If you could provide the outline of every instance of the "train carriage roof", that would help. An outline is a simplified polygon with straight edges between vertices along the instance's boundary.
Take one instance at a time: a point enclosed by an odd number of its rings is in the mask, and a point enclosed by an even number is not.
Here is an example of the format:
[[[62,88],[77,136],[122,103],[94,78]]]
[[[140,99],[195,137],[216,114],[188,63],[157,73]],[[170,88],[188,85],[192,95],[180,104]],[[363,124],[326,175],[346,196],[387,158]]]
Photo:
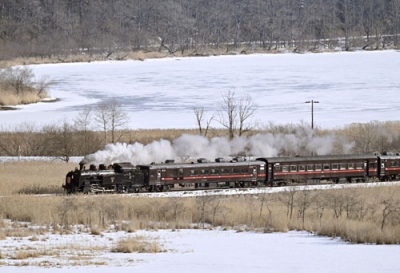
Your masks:
[[[249,161],[231,162],[232,161],[226,162],[218,162],[196,163],[181,163],[157,164],[137,165],[137,167],[143,169],[143,168],[154,169],[168,169],[185,168],[189,168],[193,167],[197,168],[202,167],[206,168],[211,167],[209,168],[216,167],[225,167],[244,166],[248,166],[261,165],[265,164],[264,162],[252,160],[253,161]]]
[[[302,162],[306,163],[307,162],[337,161],[341,161],[364,160],[376,160],[377,158],[378,157],[372,154],[371,155],[367,154],[362,154],[364,155],[334,155],[314,156],[310,156],[288,157],[265,157],[255,159],[258,160],[264,161],[270,163],[295,163]]]
[[[379,157],[382,159],[387,160],[400,160],[400,155],[380,155]]]

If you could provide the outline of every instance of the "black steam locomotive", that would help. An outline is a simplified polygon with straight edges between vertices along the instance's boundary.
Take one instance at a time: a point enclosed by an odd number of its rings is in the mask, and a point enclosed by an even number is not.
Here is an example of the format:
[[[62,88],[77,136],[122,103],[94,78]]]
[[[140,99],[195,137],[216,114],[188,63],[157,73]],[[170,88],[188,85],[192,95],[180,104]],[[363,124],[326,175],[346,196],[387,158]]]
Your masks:
[[[400,179],[400,156],[392,154],[374,155],[339,155],[295,157],[265,157],[252,160],[245,160],[241,157],[226,161],[218,157],[215,162],[210,162],[204,159],[200,159],[196,162],[186,163],[174,163],[171,159],[161,164],[138,165],[134,166],[130,163],[117,163],[107,166],[102,164],[98,166],[90,165],[88,169],[81,163],[80,168],[68,173],[63,188],[69,193],[79,192],[88,193],[123,193],[146,191],[150,192],[159,191],[167,191],[175,188],[188,189],[241,188],[264,186],[276,186],[296,184],[343,183],[349,183],[373,181],[388,181]]]

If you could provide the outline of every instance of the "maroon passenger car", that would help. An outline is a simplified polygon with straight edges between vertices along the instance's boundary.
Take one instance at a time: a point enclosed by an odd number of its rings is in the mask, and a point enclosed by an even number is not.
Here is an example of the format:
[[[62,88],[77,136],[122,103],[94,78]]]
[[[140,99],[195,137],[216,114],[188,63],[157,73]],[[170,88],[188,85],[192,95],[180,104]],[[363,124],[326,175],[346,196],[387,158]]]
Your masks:
[[[184,163],[180,164],[172,163],[170,164],[138,165],[137,169],[142,171],[144,175],[144,183],[149,191],[160,191],[167,190],[176,186],[185,187],[201,188],[242,187],[249,187],[264,184],[266,175],[265,161],[240,161],[218,162],[205,162],[199,161],[196,163]]]
[[[331,155],[327,156],[292,157],[280,157],[258,158],[256,159],[266,162],[268,170],[267,173],[267,180],[269,185],[286,185],[292,183],[302,183],[311,184],[320,183],[321,180],[328,180],[339,184],[339,181],[356,182],[363,182],[378,176],[378,158],[374,155]]]

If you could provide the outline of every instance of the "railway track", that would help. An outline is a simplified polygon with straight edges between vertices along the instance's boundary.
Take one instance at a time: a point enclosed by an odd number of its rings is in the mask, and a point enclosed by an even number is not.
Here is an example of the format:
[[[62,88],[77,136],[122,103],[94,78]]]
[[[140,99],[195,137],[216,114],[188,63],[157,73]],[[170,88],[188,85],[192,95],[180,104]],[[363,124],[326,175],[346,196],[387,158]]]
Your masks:
[[[140,197],[157,198],[176,198],[214,196],[222,196],[245,195],[267,194],[288,191],[318,190],[344,189],[351,188],[385,187],[394,186],[400,186],[400,181],[393,181],[389,182],[376,182],[360,183],[338,184],[308,185],[289,186],[279,187],[268,187],[246,188],[220,189],[211,189],[201,190],[195,189],[173,190],[166,192],[151,192],[107,194],[85,194],[81,193],[69,195],[57,193],[53,194],[36,194],[31,196],[44,197],[53,197],[57,196],[61,197],[72,196],[83,196],[86,198],[95,198],[113,195],[114,196],[120,196],[124,198],[136,198]],[[12,197],[10,196],[0,196],[0,198],[5,197]],[[12,195],[15,197],[19,195]]]

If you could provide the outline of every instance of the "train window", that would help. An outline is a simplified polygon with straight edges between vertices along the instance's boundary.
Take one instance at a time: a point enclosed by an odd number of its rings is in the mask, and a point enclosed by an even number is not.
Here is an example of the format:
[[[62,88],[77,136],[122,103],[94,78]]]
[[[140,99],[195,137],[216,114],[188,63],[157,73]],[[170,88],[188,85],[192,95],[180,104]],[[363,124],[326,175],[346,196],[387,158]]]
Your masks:
[[[314,165],[307,165],[307,171],[313,171],[314,169]]]
[[[292,172],[296,172],[297,170],[297,165],[291,165],[290,168],[291,173]]]
[[[324,163],[326,164],[323,164],[324,171],[325,170],[330,170],[330,164]]]
[[[196,170],[190,170],[190,174],[191,176],[195,176],[198,175],[198,171]]]
[[[280,171],[281,170],[281,166],[280,165],[276,165],[275,167],[275,171]]]
[[[396,161],[391,161],[391,165],[390,163],[391,167],[398,167],[399,165],[400,164]]]
[[[322,167],[322,165],[320,164],[316,164],[315,167],[316,172],[317,171],[321,171]]]
[[[288,166],[287,165],[283,165],[282,168],[282,172],[288,172]]]
[[[169,177],[177,176],[178,170],[179,169],[169,169],[171,170],[167,170],[166,175]]]
[[[375,169],[377,168],[377,163],[370,163],[369,166],[370,168]]]
[[[304,172],[305,170],[305,165],[300,165],[299,167],[299,171]]]
[[[201,174],[203,175],[207,175],[208,174],[208,170],[203,170],[205,169],[201,170]]]
[[[248,171],[248,170],[249,169],[243,169],[240,171],[244,174],[250,173]]]
[[[347,168],[347,164],[345,163],[340,163],[340,170],[346,170]]]
[[[359,163],[361,162],[357,163],[356,164],[356,169],[363,169],[363,163]]]
[[[179,175],[182,176],[183,176],[184,170],[183,172],[183,168],[180,168],[179,171]]]
[[[333,163],[332,166],[332,170],[338,170],[339,168],[339,164],[337,163]]]
[[[218,175],[219,174],[219,170],[217,169],[211,169],[210,172],[211,175]]]
[[[230,171],[229,169],[221,169],[221,173],[227,174],[231,172]]]
[[[354,168],[354,163],[349,163],[348,165],[348,169],[351,170],[355,169]]]
[[[240,170],[239,169],[235,169],[234,167],[233,172],[233,173],[237,174],[235,173],[240,173]]]

